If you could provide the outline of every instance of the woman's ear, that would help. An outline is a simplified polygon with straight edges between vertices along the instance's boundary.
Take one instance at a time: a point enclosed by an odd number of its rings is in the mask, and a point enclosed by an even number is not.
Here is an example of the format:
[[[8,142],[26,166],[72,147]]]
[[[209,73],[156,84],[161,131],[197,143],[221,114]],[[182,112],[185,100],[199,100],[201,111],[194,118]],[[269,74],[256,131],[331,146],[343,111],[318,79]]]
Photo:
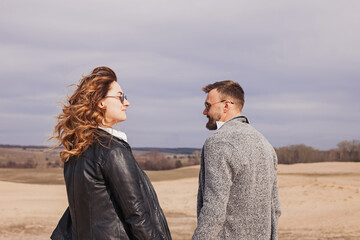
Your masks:
[[[102,101],[99,101],[98,106],[99,108],[104,109],[105,107],[105,105],[104,100],[100,100]]]

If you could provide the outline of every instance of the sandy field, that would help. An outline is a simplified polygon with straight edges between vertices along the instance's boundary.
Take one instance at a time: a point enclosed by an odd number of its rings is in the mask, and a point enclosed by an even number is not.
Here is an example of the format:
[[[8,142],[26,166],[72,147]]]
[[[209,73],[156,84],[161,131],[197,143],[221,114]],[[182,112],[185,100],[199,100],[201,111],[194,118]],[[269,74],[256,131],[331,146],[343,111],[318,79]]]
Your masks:
[[[312,164],[279,165],[278,172],[282,213],[279,224],[279,239],[360,239],[360,163],[316,163]],[[12,170],[6,175],[7,170],[1,169],[0,176],[0,239],[8,240],[13,239],[48,239],[67,205],[65,186],[61,184],[54,184],[40,175],[35,177],[42,180],[32,180],[27,181],[39,183],[26,183],[25,172],[19,171],[22,177],[16,176],[17,170]],[[165,213],[174,239],[190,239],[196,225],[196,202],[198,166],[162,172],[148,172],[156,190],[162,207]],[[62,170],[58,170],[51,178],[59,178]]]

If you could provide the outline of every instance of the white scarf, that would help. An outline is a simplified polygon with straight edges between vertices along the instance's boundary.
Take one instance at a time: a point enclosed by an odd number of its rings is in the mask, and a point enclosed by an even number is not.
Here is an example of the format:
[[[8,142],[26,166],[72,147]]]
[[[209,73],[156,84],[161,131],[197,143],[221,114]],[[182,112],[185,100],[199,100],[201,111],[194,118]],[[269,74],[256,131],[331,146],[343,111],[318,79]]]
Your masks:
[[[103,130],[116,137],[127,142],[127,135],[123,132],[112,128],[106,127],[101,127],[99,126],[98,128]]]

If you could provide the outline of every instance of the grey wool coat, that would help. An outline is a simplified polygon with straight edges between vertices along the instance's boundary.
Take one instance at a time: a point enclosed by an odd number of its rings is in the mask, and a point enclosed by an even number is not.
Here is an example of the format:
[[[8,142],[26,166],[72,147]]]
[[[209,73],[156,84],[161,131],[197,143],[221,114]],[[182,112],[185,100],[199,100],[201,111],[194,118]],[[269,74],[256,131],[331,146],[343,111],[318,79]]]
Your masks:
[[[277,239],[277,229],[278,219],[281,214],[276,171],[277,167],[277,157],[273,148],[263,135],[252,127],[244,116],[239,116],[228,121],[205,141],[202,152],[197,205],[197,218],[198,224],[192,239],[194,240],[201,239],[207,240],[214,239],[262,239]]]

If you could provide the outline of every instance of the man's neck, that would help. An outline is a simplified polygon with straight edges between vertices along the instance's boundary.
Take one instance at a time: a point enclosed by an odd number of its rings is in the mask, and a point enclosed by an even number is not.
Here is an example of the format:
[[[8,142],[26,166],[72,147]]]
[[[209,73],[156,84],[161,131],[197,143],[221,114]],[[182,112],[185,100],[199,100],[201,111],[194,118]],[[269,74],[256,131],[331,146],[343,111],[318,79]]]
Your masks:
[[[224,117],[219,120],[219,121],[224,122],[225,122],[233,118],[241,115],[241,111],[239,112],[234,112],[230,113],[230,112],[225,115]]]

